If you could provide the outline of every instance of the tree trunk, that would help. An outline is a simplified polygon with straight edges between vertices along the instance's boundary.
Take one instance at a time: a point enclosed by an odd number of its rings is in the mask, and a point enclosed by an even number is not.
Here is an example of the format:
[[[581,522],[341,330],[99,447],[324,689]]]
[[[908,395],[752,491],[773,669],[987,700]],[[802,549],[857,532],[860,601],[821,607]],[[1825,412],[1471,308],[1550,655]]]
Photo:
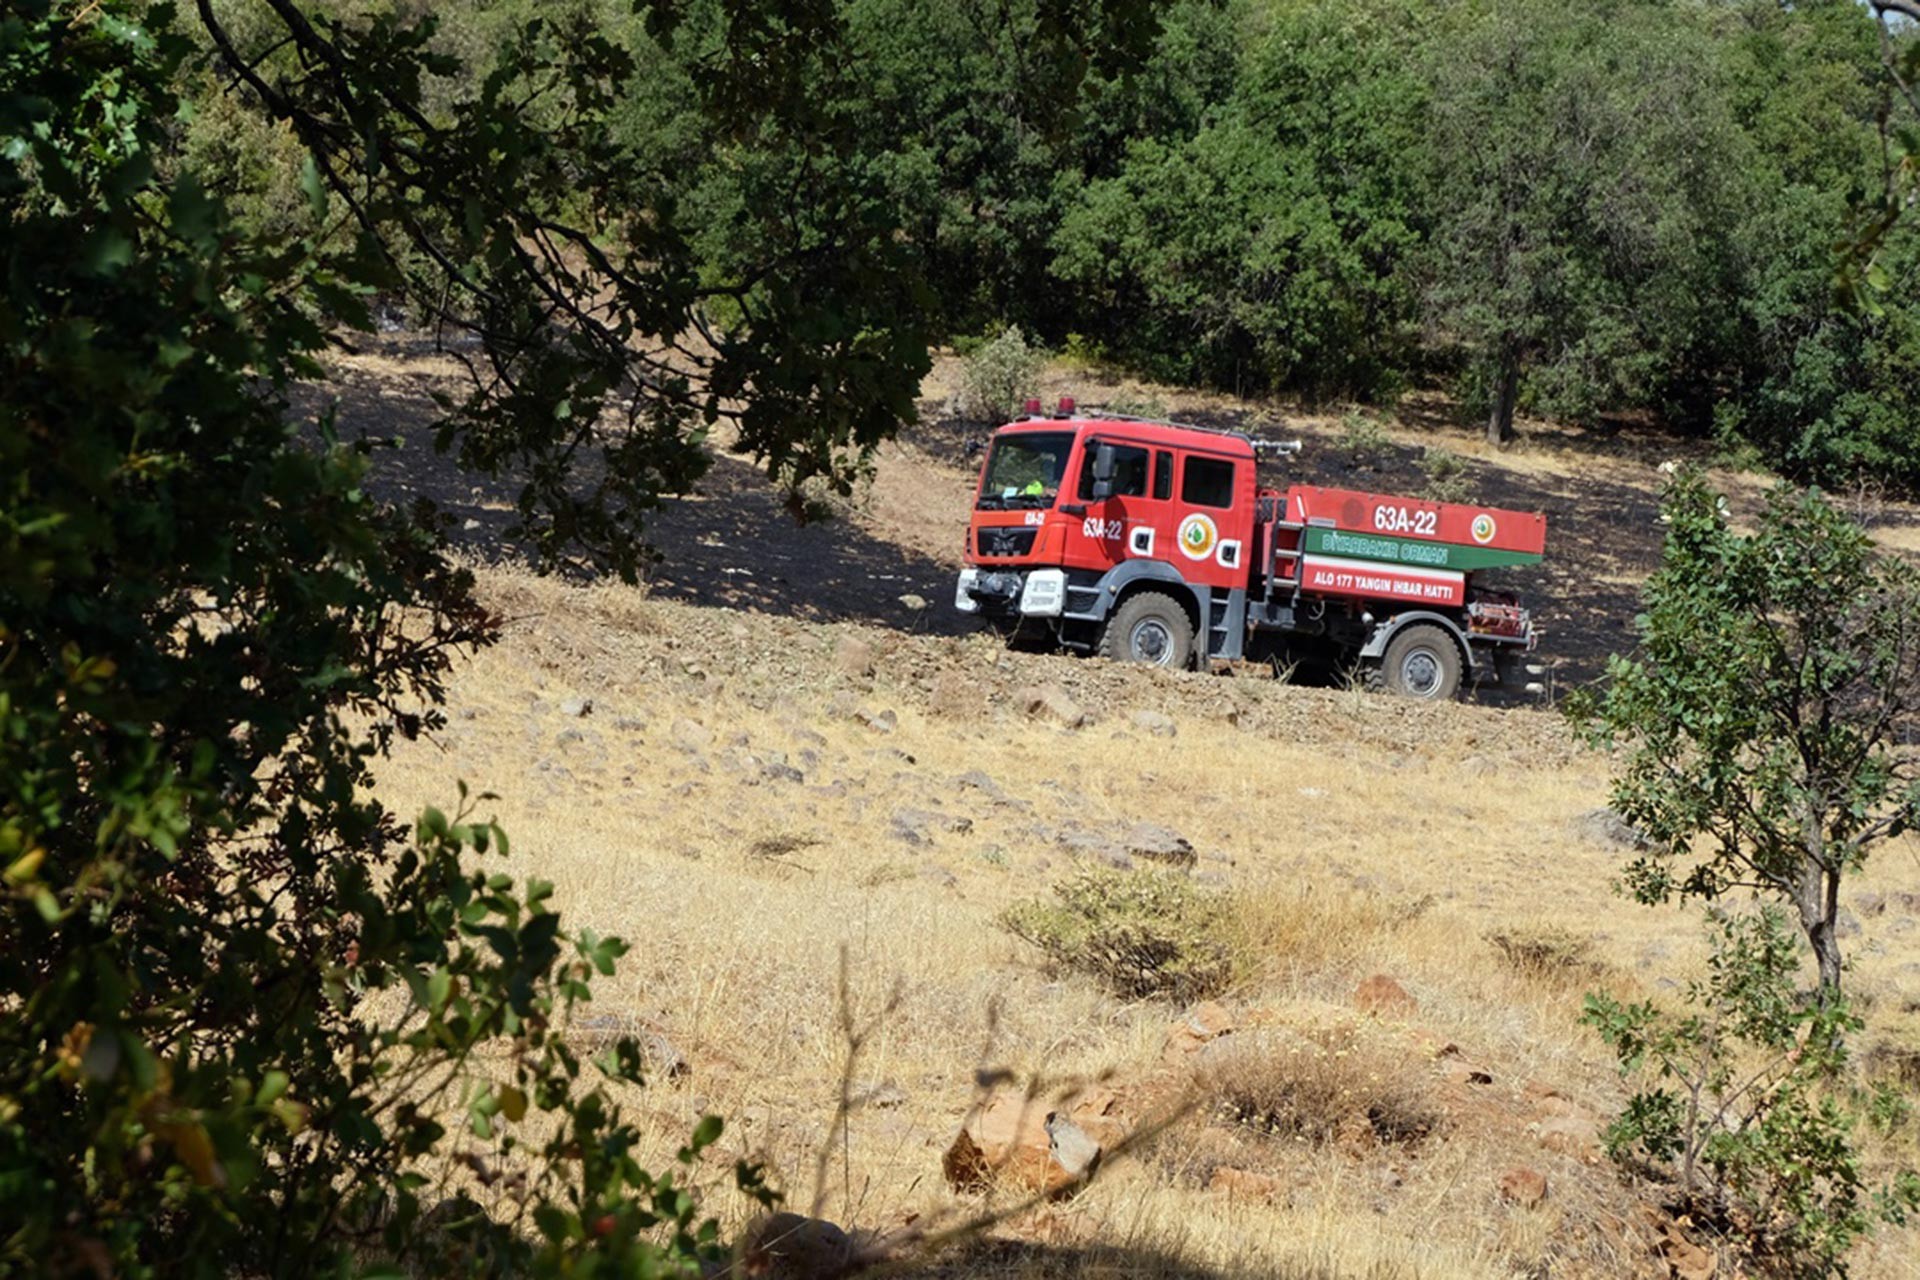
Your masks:
[[[1840,877],[1837,871],[1830,873],[1808,859],[1795,900],[1803,930],[1815,954],[1819,970],[1819,998],[1824,1006],[1839,999],[1841,989],[1842,959],[1837,939],[1838,893]]]
[[[1519,364],[1517,355],[1509,350],[1501,355],[1496,371],[1492,405],[1487,425],[1487,442],[1496,447],[1501,447],[1513,437],[1513,421],[1517,398]]]

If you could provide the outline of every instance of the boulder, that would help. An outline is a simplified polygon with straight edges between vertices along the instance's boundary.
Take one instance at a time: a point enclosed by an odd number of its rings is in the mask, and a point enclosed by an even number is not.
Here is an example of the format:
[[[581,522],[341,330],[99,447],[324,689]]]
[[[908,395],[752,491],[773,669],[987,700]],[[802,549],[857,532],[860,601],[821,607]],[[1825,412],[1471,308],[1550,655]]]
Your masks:
[[[1535,1168],[1520,1166],[1508,1170],[1499,1180],[1499,1193],[1503,1199],[1520,1207],[1529,1209],[1539,1206],[1546,1198],[1548,1191],[1547,1178]]]
[[[1389,1019],[1405,1019],[1418,1012],[1418,1003],[1397,981],[1388,975],[1376,973],[1359,984],[1354,997],[1354,1005],[1361,1013]]]
[[[853,712],[853,718],[867,728],[882,734],[891,734],[897,728],[898,716],[891,708],[878,710],[862,707]]]
[[[1130,720],[1134,726],[1154,736],[1170,738],[1177,736],[1177,724],[1171,717],[1156,711],[1143,709],[1133,713]]]
[[[571,718],[577,718],[589,715],[593,709],[593,704],[590,699],[578,698],[563,700],[559,705],[559,713],[563,716]]]
[[[959,1191],[979,1191],[998,1181],[1058,1198],[1071,1195],[1091,1176],[1103,1151],[1125,1135],[1117,1113],[1117,1097],[1109,1090],[1093,1089],[1054,1104],[1015,1090],[999,1089],[974,1108],[942,1158],[947,1182]]]
[[[712,745],[714,738],[712,731],[699,723],[683,717],[675,720],[670,731],[671,740],[675,746],[689,753],[696,753],[704,750]]]
[[[1180,834],[1163,827],[1143,822],[1134,825],[1121,840],[1121,847],[1131,856],[1181,867],[1191,867],[1198,859],[1193,845]]]
[[[1633,849],[1645,849],[1649,845],[1644,835],[1631,825],[1614,809],[1605,806],[1582,813],[1575,823],[1580,834],[1595,843]]]
[[[1029,717],[1054,721],[1069,729],[1077,729],[1089,723],[1091,718],[1059,685],[1050,683],[1045,685],[1024,687],[1015,693],[1015,701]]]
[[[836,1223],[789,1212],[777,1212],[757,1222],[749,1231],[742,1249],[742,1273],[766,1280],[828,1280],[848,1274],[860,1260],[853,1241]]]
[[[871,641],[861,636],[848,634],[841,636],[836,643],[833,656],[833,665],[842,673],[857,680],[873,677],[877,661],[876,649]]]
[[[1236,1028],[1236,1020],[1225,1007],[1211,1000],[1192,1007],[1169,1028],[1162,1057],[1173,1060],[1184,1059],[1220,1037],[1231,1034]]]

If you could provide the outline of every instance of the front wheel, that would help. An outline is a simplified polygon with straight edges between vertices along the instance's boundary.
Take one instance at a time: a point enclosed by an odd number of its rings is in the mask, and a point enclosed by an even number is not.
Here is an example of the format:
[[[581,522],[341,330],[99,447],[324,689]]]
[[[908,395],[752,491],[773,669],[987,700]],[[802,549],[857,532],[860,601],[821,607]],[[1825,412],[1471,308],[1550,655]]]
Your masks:
[[[1101,656],[1111,659],[1185,670],[1191,661],[1193,648],[1193,627],[1185,611],[1172,597],[1160,592],[1144,591],[1124,601],[1109,620],[1102,634],[1099,649]]]
[[[1448,701],[1456,697],[1461,689],[1463,660],[1459,647],[1448,633],[1438,626],[1423,623],[1409,626],[1396,633],[1386,647],[1380,665],[1369,681],[1397,694],[1432,701]]]

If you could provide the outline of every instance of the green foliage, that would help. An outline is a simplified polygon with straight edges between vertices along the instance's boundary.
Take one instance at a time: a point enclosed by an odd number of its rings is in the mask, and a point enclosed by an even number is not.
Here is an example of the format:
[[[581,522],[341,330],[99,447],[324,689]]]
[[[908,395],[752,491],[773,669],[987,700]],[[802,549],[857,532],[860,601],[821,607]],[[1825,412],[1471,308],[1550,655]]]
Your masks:
[[[964,416],[996,425],[1008,421],[1019,412],[1024,401],[1037,393],[1046,352],[1030,345],[1018,326],[1008,325],[997,334],[978,343],[964,359],[961,373],[960,410]]]
[[[1338,439],[1338,447],[1351,466],[1374,467],[1389,456],[1392,450],[1392,442],[1379,419],[1373,415],[1357,410],[1352,410],[1342,415]]]
[[[1843,1102],[1844,1034],[1860,1025],[1840,1001],[1804,1003],[1796,995],[1797,949],[1785,915],[1770,908],[1752,916],[1721,916],[1714,927],[1708,977],[1687,988],[1685,1014],[1664,1013],[1651,1003],[1623,1004],[1607,994],[1588,994],[1583,1020],[1598,1031],[1618,1056],[1623,1077],[1639,1087],[1605,1136],[1615,1158],[1637,1157],[1670,1169],[1688,1209],[1727,1224],[1761,1260],[1799,1275],[1829,1275],[1844,1271],[1843,1254],[1881,1218],[1898,1216],[1912,1202],[1910,1173],[1870,1196],[1851,1137],[1858,1116]]]
[[[1434,502],[1464,502],[1471,496],[1472,484],[1465,461],[1458,455],[1444,448],[1428,447],[1422,453],[1420,464],[1424,479],[1421,492],[1424,497]]]
[[[1625,885],[1641,901],[1661,903],[1673,895],[1711,897],[1746,887],[1791,903],[1818,959],[1827,997],[1837,995],[1842,968],[1835,928],[1841,879],[1861,867],[1873,846],[1908,829],[1920,800],[1913,760],[1901,748],[1920,708],[1920,579],[1907,563],[1875,554],[1865,533],[1816,492],[1774,489],[1753,534],[1739,534],[1729,524],[1725,502],[1694,469],[1674,473],[1662,508],[1668,534],[1660,566],[1644,586],[1638,655],[1611,659],[1605,694],[1571,697],[1567,710],[1595,744],[1626,750],[1612,805],[1652,846],[1626,867]]]
[[[1128,999],[1165,998],[1184,1002],[1217,993],[1233,979],[1234,958],[1222,939],[1225,900],[1197,889],[1187,877],[1174,872],[1097,870],[1081,873],[1056,886],[1054,901],[1034,900],[1018,904],[1005,913],[1001,922],[1012,933],[1042,950],[1058,967],[1091,975],[1118,995]]]

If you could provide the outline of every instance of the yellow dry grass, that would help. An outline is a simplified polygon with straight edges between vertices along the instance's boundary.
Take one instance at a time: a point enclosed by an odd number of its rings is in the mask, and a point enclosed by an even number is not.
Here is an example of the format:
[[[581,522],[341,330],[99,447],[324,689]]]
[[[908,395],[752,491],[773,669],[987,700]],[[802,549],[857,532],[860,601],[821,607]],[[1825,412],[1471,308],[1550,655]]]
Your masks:
[[[664,1164],[703,1111],[727,1117],[726,1152],[768,1159],[794,1206],[863,1227],[964,1218],[982,1205],[944,1187],[938,1162],[987,1067],[1053,1080],[1138,1076],[1154,1066],[1174,1009],[1117,1002],[1085,978],[1053,974],[994,922],[1009,904],[1045,891],[1074,866],[1057,835],[1160,823],[1194,842],[1202,877],[1239,896],[1237,945],[1254,966],[1233,1000],[1277,1018],[1350,1005],[1357,982],[1390,973],[1419,1000],[1418,1021],[1493,1073],[1492,1102],[1408,1149],[1346,1155],[1273,1144],[1210,1154],[1172,1135],[1113,1162],[1081,1197],[999,1227],[1032,1251],[983,1254],[958,1274],[1181,1274],[1456,1277],[1632,1274],[1646,1263],[1619,1226],[1633,1199],[1612,1170],[1542,1150],[1499,1116],[1528,1083],[1549,1086],[1604,1112],[1620,1097],[1602,1046],[1576,1023],[1582,984],[1513,968],[1485,936],[1506,929],[1578,937],[1618,990],[1641,996],[1698,970],[1695,914],[1628,905],[1610,887],[1623,852],[1583,833],[1580,816],[1605,802],[1606,762],[1579,752],[1543,713],[1424,707],[1265,680],[1133,672],[1074,660],[1006,654],[984,639],[938,640],[670,604],[616,587],[580,588],[489,569],[482,589],[512,621],[505,643],[463,665],[451,684],[448,733],[401,750],[380,774],[380,794],[399,812],[450,802],[454,778],[499,795],[485,806],[515,837],[508,871],[552,879],[568,925],[624,935],[635,947],[593,1003],[608,1025],[655,1027],[688,1056],[691,1076],[632,1097],[648,1123],[648,1159]],[[1877,1025],[1912,1030],[1912,945],[1890,915],[1866,919],[1850,950]],[[1062,680],[1090,700],[1097,722],[1073,731],[1026,717],[1006,688],[1030,680]],[[1229,1158],[1270,1168],[1288,1190],[1272,1202],[1244,1203],[1205,1189],[1209,1165]],[[1555,1190],[1537,1210],[1502,1203],[1497,1178],[1522,1161],[1546,1170]],[[1907,1230],[1860,1251],[1859,1275],[1901,1276],[1920,1233]],[[1884,850],[1862,889],[1920,888],[1912,845]],[[872,680],[841,670],[834,644],[859,636],[881,654]],[[1132,726],[1134,709],[1161,708],[1179,725],[1171,739]],[[872,1033],[849,1067],[842,1012]],[[860,1099],[836,1135],[843,1074]],[[890,733],[871,728],[859,711],[895,713]],[[748,1208],[719,1193],[714,1206],[737,1223]],[[591,700],[589,715],[563,715],[567,700]]]

